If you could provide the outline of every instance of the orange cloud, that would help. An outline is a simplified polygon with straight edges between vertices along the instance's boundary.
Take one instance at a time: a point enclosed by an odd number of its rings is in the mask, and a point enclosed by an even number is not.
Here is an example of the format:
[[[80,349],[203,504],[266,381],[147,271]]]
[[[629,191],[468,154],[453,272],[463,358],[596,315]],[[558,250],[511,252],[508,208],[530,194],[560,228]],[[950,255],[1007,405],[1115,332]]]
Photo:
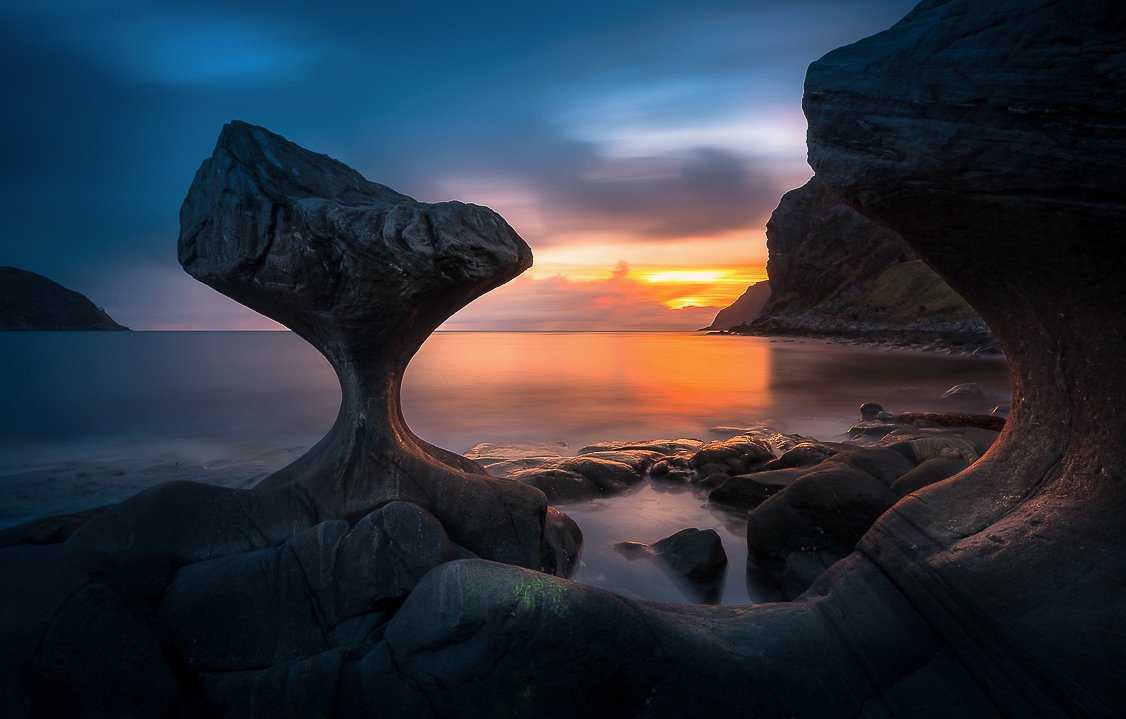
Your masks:
[[[560,268],[555,275],[525,275],[477,300],[448,321],[443,329],[586,330],[692,330],[710,324],[717,310],[731,303],[752,283],[765,278],[765,269],[640,266],[632,266],[620,261],[613,270],[587,267]]]

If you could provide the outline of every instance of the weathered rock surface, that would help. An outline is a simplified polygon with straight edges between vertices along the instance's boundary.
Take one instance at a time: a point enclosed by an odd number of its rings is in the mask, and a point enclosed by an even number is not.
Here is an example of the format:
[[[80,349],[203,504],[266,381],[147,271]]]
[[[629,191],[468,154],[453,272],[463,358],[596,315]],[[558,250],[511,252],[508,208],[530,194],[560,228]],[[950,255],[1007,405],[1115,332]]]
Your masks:
[[[96,306],[85,296],[38,274],[12,267],[0,267],[0,330],[124,330],[129,329],[114,321],[104,310]]]
[[[761,281],[749,286],[746,291],[729,306],[719,311],[711,324],[703,330],[728,330],[750,323],[759,316],[771,295],[771,287],[769,281]]]
[[[872,221],[843,202],[826,182],[815,176],[805,185],[786,194],[767,223],[768,269],[773,293],[744,331],[757,334],[843,337],[907,344],[939,343],[971,350],[994,344],[990,332],[965,301],[912,251],[897,232]]]
[[[355,520],[389,501],[408,500],[436,516],[452,540],[479,556],[550,571],[568,571],[547,565],[557,554],[544,531],[546,503],[543,493],[526,484],[489,477],[477,463],[419,440],[405,424],[398,401],[403,370],[422,342],[443,320],[476,297],[516,276],[531,264],[530,249],[500,217],[486,208],[454,202],[426,205],[366,179],[344,164],[301,148],[261,128],[235,121],[224,127],[212,157],[200,166],[181,211],[180,261],[190,275],[291,328],[327,356],[342,384],[341,410],[330,432],[305,455],[246,491],[182,483],[158,486],[98,515],[77,531],[71,541],[111,551],[159,554],[186,563],[274,546],[325,519]]]
[[[981,461],[952,479],[903,500],[868,533],[858,548],[889,576],[1004,715],[1112,715],[1126,698],[1112,668],[1126,652],[1126,637],[1120,632],[1092,634],[1091,627],[1117,626],[1121,602],[1102,589],[1126,582],[1126,536],[1120,526],[1126,503],[1126,420],[1119,401],[1126,379],[1116,368],[1126,344],[1126,316],[1108,310],[1126,302],[1121,269],[1105,260],[1117,251],[1126,218],[1126,157],[1125,8],[1118,2],[925,2],[894,29],[830,54],[810,67],[805,104],[810,126],[810,161],[820,176],[859,210],[896,230],[991,324],[1011,363],[1014,391],[1012,413],[999,440]]]
[[[178,571],[160,603],[159,613],[172,632],[188,666],[197,671],[232,671],[258,669],[295,661],[333,649],[364,646],[428,571],[444,562],[473,556],[449,542],[439,521],[414,504],[393,501],[351,526],[343,520],[330,520],[305,531],[280,546],[192,564]]]

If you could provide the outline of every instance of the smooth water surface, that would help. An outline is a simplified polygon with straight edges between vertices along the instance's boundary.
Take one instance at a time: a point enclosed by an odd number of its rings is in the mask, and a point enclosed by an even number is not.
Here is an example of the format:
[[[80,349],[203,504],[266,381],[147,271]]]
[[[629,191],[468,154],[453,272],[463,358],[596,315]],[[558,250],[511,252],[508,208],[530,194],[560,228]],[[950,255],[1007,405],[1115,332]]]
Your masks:
[[[481,441],[567,442],[572,452],[593,441],[691,437],[709,439],[713,427],[763,425],[829,440],[855,421],[859,403],[876,400],[892,411],[944,408],[940,395],[952,385],[976,381],[989,395],[967,409],[984,410],[1009,397],[1005,361],[751,337],[707,336],[690,333],[561,333],[439,332],[429,340],[409,367],[403,386],[404,414],[416,434],[459,453]],[[6,332],[0,340],[0,525],[118,500],[144,486],[209,470],[203,480],[243,486],[297,456],[326,433],[338,410],[339,387],[329,364],[299,337],[287,332]],[[746,550],[739,519],[710,511],[693,491],[644,486],[626,497],[601,499],[562,507],[579,522],[587,538],[579,580],[643,598],[685,601],[684,593],[651,562],[623,560],[612,544],[626,540],[652,542],[688,526],[719,530],[732,567],[722,594],[725,603],[759,599],[742,579]]]

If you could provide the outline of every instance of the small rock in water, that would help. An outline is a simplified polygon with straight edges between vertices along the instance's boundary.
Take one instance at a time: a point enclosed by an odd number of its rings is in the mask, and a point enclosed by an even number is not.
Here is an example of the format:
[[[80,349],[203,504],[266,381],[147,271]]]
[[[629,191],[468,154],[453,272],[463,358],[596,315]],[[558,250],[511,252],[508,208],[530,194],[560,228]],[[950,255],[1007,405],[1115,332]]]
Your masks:
[[[941,399],[983,399],[986,395],[985,391],[978,383],[962,383],[954,386],[950,388],[942,395]]]
[[[727,557],[719,534],[713,529],[705,529],[687,528],[653,544],[652,548],[675,573],[696,582],[707,582],[725,570],[727,563]]]
[[[879,404],[874,402],[866,402],[860,406],[861,417],[863,421],[872,421],[876,420],[879,414],[884,412],[884,408]]]
[[[690,597],[701,603],[713,604],[718,602],[722,592],[728,559],[719,534],[713,529],[687,528],[650,545],[636,541],[627,541],[616,544],[615,548],[628,559],[643,557],[653,557]]]

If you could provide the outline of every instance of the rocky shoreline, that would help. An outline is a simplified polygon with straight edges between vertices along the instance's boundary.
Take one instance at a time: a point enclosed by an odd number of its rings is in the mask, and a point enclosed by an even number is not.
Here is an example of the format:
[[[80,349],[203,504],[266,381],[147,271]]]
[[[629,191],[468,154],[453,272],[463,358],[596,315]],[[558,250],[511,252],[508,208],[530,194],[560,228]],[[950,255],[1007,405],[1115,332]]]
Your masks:
[[[971,356],[1003,356],[1003,352],[997,340],[981,320],[965,320],[956,322],[920,323],[909,326],[887,326],[872,322],[860,322],[844,323],[819,317],[799,316],[795,318],[779,317],[761,318],[752,324],[707,332],[714,335],[757,336],[794,340],[820,340],[834,343]]]
[[[480,444],[465,453],[496,476],[516,480],[536,487],[565,512],[569,503],[631,492],[644,483],[690,486],[702,500],[717,509],[746,513],[749,547],[758,569],[773,577],[781,598],[792,599],[805,592],[825,570],[854,549],[857,541],[878,517],[902,497],[961,472],[987,451],[1005,426],[1004,409],[986,416],[953,411],[888,413],[875,403],[864,403],[859,420],[841,441],[824,441],[806,436],[780,433],[766,427],[732,428],[727,439],[708,441],[684,438],[626,442],[605,442],[583,447],[573,457],[561,454],[563,447]],[[714,543],[701,541],[696,548],[680,551],[681,560],[715,555]],[[697,577],[701,597],[709,597],[706,587],[714,577]],[[629,542],[631,552],[647,545]]]

